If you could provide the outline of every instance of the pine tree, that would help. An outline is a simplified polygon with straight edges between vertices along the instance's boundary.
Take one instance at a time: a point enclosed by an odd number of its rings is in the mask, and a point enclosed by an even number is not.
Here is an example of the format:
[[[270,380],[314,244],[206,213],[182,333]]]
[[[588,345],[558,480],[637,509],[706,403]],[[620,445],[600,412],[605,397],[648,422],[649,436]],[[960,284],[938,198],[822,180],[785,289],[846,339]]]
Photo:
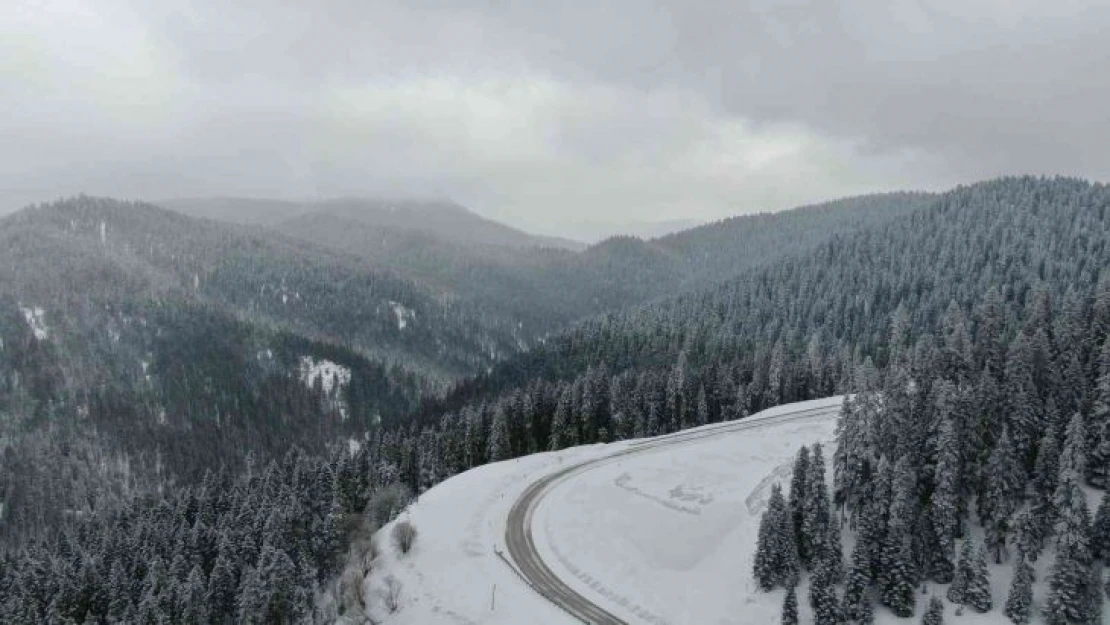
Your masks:
[[[900,542],[891,537],[887,537],[891,542],[884,548],[883,569],[879,572],[880,595],[882,603],[898,616],[905,618],[914,615],[916,600],[910,538],[908,534],[901,534]]]
[[[972,561],[975,557],[970,540],[965,540],[961,548],[953,580],[947,591],[947,598],[952,604],[962,605],[967,603],[967,594],[971,576]]]
[[[1008,431],[1011,437],[1014,455],[1020,466],[1026,466],[1031,460],[1035,440],[1039,437],[1039,413],[1041,402],[1034,377],[1035,361],[1034,348],[1028,336],[1023,332],[1019,332],[1011,344],[1007,354],[1005,373],[1005,390],[1008,403]]]
[[[776,548],[779,554],[781,572],[779,582],[783,586],[792,587],[796,585],[800,576],[801,568],[795,541],[796,532],[794,530],[791,516],[779,489],[777,497],[779,501],[774,505],[782,511],[776,513],[777,521],[775,535]]]
[[[1014,453],[1015,449],[1008,430],[1004,430],[991,454],[987,467],[987,488],[984,509],[986,516],[983,520],[987,545],[994,551],[996,562],[1001,562],[1007,538],[1010,528],[1011,518],[1019,503],[1024,482],[1022,469]]]
[[[794,586],[790,586],[787,590],[783,603],[781,621],[782,625],[798,625],[798,605],[797,601],[796,590]]]
[[[1005,604],[1004,613],[1011,621],[1018,625],[1029,623],[1032,615],[1032,597],[1034,577],[1033,567],[1021,556],[1015,559],[1013,576],[1008,597]]]
[[[203,572],[198,564],[193,566],[187,578],[181,593],[181,606],[182,610],[180,618],[181,625],[204,625],[210,622],[206,597],[207,591],[207,582],[204,578]]]
[[[1037,508],[1028,507],[1016,514],[1013,521],[1014,541],[1019,557],[1035,563],[1039,557],[1044,545],[1045,535],[1047,531],[1045,513],[1039,512]]]
[[[1110,493],[1104,492],[1093,522],[1091,532],[1091,553],[1093,558],[1101,559],[1104,564],[1110,566]]]
[[[343,530],[343,523],[345,516],[338,498],[333,496],[327,512],[315,525],[312,537],[316,564],[324,578],[329,577],[336,572],[339,561],[338,555],[344,539]]]
[[[976,552],[969,574],[967,588],[964,594],[964,603],[979,613],[984,613],[992,609],[992,598],[987,563],[986,546],[981,546]]]
[[[1107,337],[1100,349],[1098,360],[1098,376],[1095,384],[1094,399],[1089,419],[1091,434],[1089,473],[1091,484],[1105,488],[1110,487],[1110,336]]]
[[[806,479],[806,498],[803,508],[801,552],[808,554],[811,568],[821,555],[818,551],[828,532],[831,510],[825,478],[825,463],[821,444],[815,444],[812,449],[811,458]]]
[[[573,401],[573,397],[570,386],[566,386],[560,396],[551,424],[549,446],[549,450],[555,451],[578,444],[577,430],[571,413]],[[649,434],[654,435],[655,431]]]
[[[914,589],[916,580],[911,532],[916,502],[916,478],[909,456],[903,456],[894,468],[893,496],[888,519],[888,526],[880,560],[881,566],[877,574],[881,603],[889,608],[897,615],[904,618],[914,615],[916,601]]]
[[[708,424],[710,420],[709,415],[709,409],[705,386],[700,386],[697,394],[696,415],[695,425],[700,426]]]
[[[847,575],[847,582],[842,605],[842,614],[848,623],[858,624],[869,623],[873,617],[869,589],[871,582],[870,560],[871,556],[868,545],[862,540],[857,540],[852,553],[852,560]]]
[[[780,485],[775,484],[766,510],[761,518],[758,541],[753,570],[754,577],[759,587],[766,592],[780,586],[793,586],[798,574],[797,560],[792,539],[793,532]]]
[[[795,531],[795,542],[801,566],[808,570],[811,556],[808,543],[804,535],[803,530],[805,503],[808,499],[807,484],[810,460],[809,449],[805,446],[801,446],[794,464],[789,497],[789,508],[792,519],[792,525]]]
[[[209,578],[207,592],[207,599],[208,613],[213,621],[217,623],[232,623],[236,615],[236,603],[238,588],[237,572],[232,567],[232,562],[221,548],[221,554],[217,557]]]
[[[835,585],[828,583],[812,582],[811,591],[811,601],[813,605],[816,625],[840,625],[843,620],[840,610],[840,603],[837,597]]]
[[[960,456],[960,449],[952,420],[946,419],[942,424],[937,444],[938,456],[934,474],[935,488],[930,502],[931,506],[930,514],[939,547],[938,552],[934,555],[930,572],[935,582],[944,584],[951,582],[954,570],[955,550],[955,541],[960,526],[958,495]]]
[[[1094,623],[1101,608],[1101,581],[1095,571],[1091,550],[1089,514],[1074,460],[1065,460],[1069,455],[1069,447],[1079,444],[1078,432],[1070,433],[1061,464],[1060,482],[1056,495],[1058,511],[1056,558],[1049,574],[1049,591],[1046,603],[1046,617],[1049,623]]]
[[[926,610],[923,615],[921,625],[943,625],[944,621],[944,601],[939,597],[935,595],[931,597]]]
[[[495,411],[490,427],[488,457],[490,462],[497,462],[508,459],[512,457],[512,452],[509,437],[509,430],[507,420],[506,410],[503,406],[499,406]]]

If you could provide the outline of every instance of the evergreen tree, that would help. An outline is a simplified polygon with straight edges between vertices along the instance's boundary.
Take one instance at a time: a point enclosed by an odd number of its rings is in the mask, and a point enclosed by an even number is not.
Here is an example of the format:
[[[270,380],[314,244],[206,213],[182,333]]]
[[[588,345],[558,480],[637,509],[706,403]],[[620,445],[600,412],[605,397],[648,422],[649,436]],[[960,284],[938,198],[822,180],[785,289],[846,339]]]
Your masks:
[[[925,610],[921,623],[923,625],[943,625],[944,621],[944,601],[939,597],[935,595],[930,598],[926,612]]]
[[[840,603],[837,596],[835,584],[813,581],[811,588],[811,601],[813,605],[815,621],[815,625],[841,625],[843,619],[840,610]]]
[[[1104,564],[1110,566],[1110,494],[1104,492],[1092,524],[1091,537],[1091,553],[1093,558],[1101,559]]]
[[[976,612],[983,613],[991,610],[993,604],[987,564],[986,547],[982,545],[976,552],[968,573],[967,587],[964,593],[964,604],[971,606]]]
[[[1014,624],[1023,625],[1030,622],[1032,614],[1032,601],[1034,574],[1032,567],[1024,558],[1019,556],[1014,563],[1014,572],[1009,592],[1004,609],[1004,613]]]
[[[972,571],[972,561],[975,557],[970,540],[965,539],[961,548],[953,580],[947,591],[947,598],[952,604],[962,605],[967,603],[967,597]]]
[[[788,586],[782,609],[781,621],[782,625],[798,625],[798,606],[795,586]]]
[[[1036,562],[1043,548],[1045,535],[1047,531],[1045,514],[1032,507],[1028,507],[1019,512],[1014,518],[1013,526],[1015,538],[1014,542],[1019,556],[1031,562]]]
[[[958,482],[959,482],[960,451],[954,425],[950,419],[942,421],[940,435],[937,442],[938,456],[934,472],[934,486],[930,512],[933,528],[937,536],[938,550],[932,559],[931,576],[938,583],[951,583],[955,565],[955,541],[960,527]]]
[[[909,456],[903,456],[894,468],[893,497],[891,504],[886,535],[884,540],[877,579],[882,604],[889,608],[897,615],[904,618],[914,614],[916,600],[914,591],[916,580],[911,532],[913,525],[916,494],[916,478]]]
[[[207,580],[205,580],[203,572],[198,564],[193,566],[187,578],[184,586],[180,594],[181,602],[181,611],[180,622],[184,625],[205,625],[211,621],[207,610],[208,606],[206,597],[207,591]]]
[[[821,444],[815,444],[812,449],[810,462],[806,479],[806,499],[803,507],[801,552],[808,554],[811,569],[821,557],[819,550],[828,534],[831,509],[825,477],[825,463]]]
[[[1089,446],[1090,459],[1089,466],[1089,476],[1092,484],[1105,488],[1110,487],[1110,334],[1102,344],[1098,359],[1098,374],[1094,390],[1094,399],[1088,423],[1091,436]]]
[[[758,541],[754,564],[754,577],[762,590],[769,591],[779,586],[793,586],[798,574],[797,558],[793,543],[793,532],[780,485],[775,484],[766,510],[761,518]]]
[[[510,443],[506,411],[504,407],[499,407],[495,411],[490,427],[488,457],[490,462],[498,462],[512,457],[512,451]]]
[[[1049,590],[1045,608],[1048,623],[1095,623],[1101,608],[1101,584],[1091,553],[1090,524],[1085,495],[1081,489],[1075,461],[1066,459],[1069,455],[1069,447],[1079,444],[1079,431],[1069,433],[1061,465],[1060,481],[1056,495],[1059,518],[1056,529],[1057,533],[1056,557],[1049,574]]]
[[[1061,450],[1060,445],[1061,436],[1057,424],[1053,423],[1047,429],[1039,444],[1036,461],[1032,478],[1034,495],[1033,504],[1043,518],[1046,526],[1051,527],[1055,521],[1055,511],[1054,495],[1059,477],[1059,470]]]
[[[258,565],[244,574],[240,593],[238,599],[238,618],[241,623],[292,623],[304,614],[305,606],[296,601],[299,587],[296,567],[286,552],[266,544],[260,553]]]
[[[805,504],[808,498],[807,486],[810,458],[808,447],[802,446],[799,450],[794,464],[789,496],[789,508],[792,519],[792,525],[795,531],[795,542],[799,559],[802,567],[808,569],[811,556],[808,542],[803,534]]]
[[[986,516],[983,520],[987,545],[995,552],[995,561],[1001,563],[1011,523],[1011,518],[1018,506],[1024,482],[1022,469],[1015,454],[1015,447],[1011,440],[1009,430],[1004,430],[991,454],[987,467],[987,488],[984,509]]]
[[[217,557],[209,578],[207,593],[208,612],[213,622],[222,623],[232,622],[236,613],[236,601],[238,590],[238,582],[236,578],[236,573],[232,568],[232,562],[221,549],[221,554]]]
[[[871,555],[868,545],[862,540],[858,540],[853,548],[851,564],[847,574],[847,582],[842,605],[842,614],[848,623],[857,624],[870,623],[873,619],[873,614],[869,592],[871,581]]]
[[[1040,422],[1038,415],[1041,406],[1039,394],[1034,377],[1035,361],[1034,348],[1029,337],[1023,332],[1019,332],[1011,344],[1007,356],[1005,375],[1005,388],[1008,405],[1007,429],[1012,441],[1014,455],[1020,466],[1026,466],[1031,460],[1035,442],[1039,437],[1038,429]]]
[[[571,413],[573,401],[573,396],[569,385],[563,391],[559,398],[557,406],[551,423],[549,449],[553,451],[563,449],[578,444],[577,430]],[[653,436],[656,432],[649,432]]]

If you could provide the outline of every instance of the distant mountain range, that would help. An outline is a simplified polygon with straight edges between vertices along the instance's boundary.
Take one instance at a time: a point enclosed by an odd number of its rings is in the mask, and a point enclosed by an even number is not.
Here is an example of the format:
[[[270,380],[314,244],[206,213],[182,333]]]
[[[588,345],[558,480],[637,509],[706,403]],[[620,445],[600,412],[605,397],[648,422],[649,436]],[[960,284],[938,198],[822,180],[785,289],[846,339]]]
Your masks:
[[[358,222],[364,226],[395,233],[418,234],[447,239],[466,245],[485,245],[524,248],[534,247],[579,250],[585,245],[572,240],[534,235],[482,217],[462,206],[448,201],[393,199],[370,199],[348,198],[300,202],[280,200],[226,197],[164,200],[157,204],[187,215],[234,223],[269,226],[324,216]]]

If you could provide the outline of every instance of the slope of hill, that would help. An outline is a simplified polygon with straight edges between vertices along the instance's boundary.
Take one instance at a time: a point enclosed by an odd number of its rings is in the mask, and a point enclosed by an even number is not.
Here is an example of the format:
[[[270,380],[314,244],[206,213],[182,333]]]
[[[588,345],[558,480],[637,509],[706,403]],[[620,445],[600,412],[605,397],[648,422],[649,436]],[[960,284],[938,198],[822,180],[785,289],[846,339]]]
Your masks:
[[[91,292],[106,300],[173,293],[218,306],[230,313],[274,324],[303,334],[347,345],[368,355],[439,375],[456,375],[476,370],[517,347],[511,331],[486,326],[480,316],[442,303],[421,287],[383,272],[376,272],[357,259],[270,233],[188,218],[153,206],[89,198],[81,198],[22,211],[4,220],[0,232],[6,242],[4,270],[9,274],[8,293],[28,301],[55,297],[80,298]]]
[[[704,386],[710,402],[736,403],[738,389],[753,408],[799,398],[799,391],[819,377],[821,393],[831,391],[852,359],[871,354],[879,364],[886,362],[888,326],[897,311],[905,327],[932,328],[941,322],[952,301],[964,317],[971,317],[973,305],[994,285],[1007,320],[1035,305],[1040,291],[1051,296],[1059,310],[1073,316],[1091,307],[1100,273],[1110,262],[1110,189],[1071,179],[1010,178],[964,187],[935,198],[904,218],[832,237],[810,252],[747,271],[722,284],[625,312],[588,320],[501,365],[489,374],[460,389],[454,407],[466,402],[465,396],[526,385],[538,378],[567,380],[586,375],[589,368],[634,375],[651,372],[665,379],[674,367],[682,371],[685,401],[680,420],[690,415],[700,386]],[[1086,337],[1080,363],[1089,372],[1096,337]]]
[[[499,246],[518,248],[582,249],[584,245],[573,240],[534,235],[482,217],[460,205],[449,201],[390,199],[349,198],[309,201],[298,201],[230,197],[226,198],[184,198],[158,201],[158,205],[186,215],[233,223],[276,227],[292,222],[283,229],[296,231],[296,224],[311,224],[313,218],[332,217],[361,223],[365,227],[389,234],[419,234],[464,245]]]
[[[188,216],[244,225],[272,225],[312,212],[315,208],[313,203],[284,200],[257,198],[231,197],[202,197],[200,198],[177,198],[156,201],[157,205]]]
[[[0,534],[50,525],[62,510],[80,511],[98,507],[95,499],[124,498],[183,479],[196,480],[207,469],[242,466],[246,452],[270,458],[295,444],[313,452],[347,436],[359,436],[409,412],[421,397],[443,380],[480,369],[518,345],[510,329],[503,332],[457,306],[443,305],[424,290],[398,278],[370,271],[359,260],[281,237],[186,217],[151,206],[84,197],[28,209],[0,221],[0,428],[3,469],[0,473]],[[69,463],[37,463],[43,457],[69,458]]]
[[[460,219],[461,208],[406,206],[384,211],[361,204],[322,205],[320,210],[276,225],[284,234],[366,259],[370,264],[427,285],[451,299],[466,302],[504,323],[518,324],[523,339],[529,343],[580,319],[714,284],[751,268],[807,251],[836,234],[880,224],[907,214],[929,198],[920,194],[891,194],[848,199],[782,213],[739,217],[648,242],[632,237],[614,237],[576,253],[565,249],[524,247],[506,237],[466,235],[467,225],[451,226]],[[423,210],[430,221],[442,221],[447,227],[417,229],[412,222],[419,221]]]

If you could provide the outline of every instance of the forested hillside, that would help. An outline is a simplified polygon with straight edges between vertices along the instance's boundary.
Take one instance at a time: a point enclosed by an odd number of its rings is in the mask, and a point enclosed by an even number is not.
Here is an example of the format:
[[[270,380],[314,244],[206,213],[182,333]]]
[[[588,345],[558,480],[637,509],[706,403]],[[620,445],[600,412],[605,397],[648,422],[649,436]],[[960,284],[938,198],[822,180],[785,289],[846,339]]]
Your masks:
[[[1046,290],[1034,290],[1021,310],[1012,310],[993,286],[967,316],[953,303],[933,331],[921,331],[896,314],[890,326],[886,367],[878,369],[870,357],[857,364],[847,389],[854,393],[841,410],[832,462],[835,476],[831,496],[826,484],[826,461],[820,446],[799,451],[787,501],[777,492],[761,523],[754,575],[762,591],[786,588],[789,596],[803,580],[818,624],[870,623],[879,609],[904,618],[927,612],[943,614],[945,600],[976,613],[999,612],[1015,623],[1037,622],[1094,625],[1104,622],[1103,568],[1110,563],[1110,501],[1105,492],[1110,465],[1110,284],[1104,277],[1096,292],[1078,296],[1071,289],[1059,305]],[[846,567],[841,533],[853,536],[849,562]],[[787,598],[783,615],[798,614]]]
[[[869,358],[880,368],[888,366],[893,347],[913,338],[914,349],[935,352],[945,327],[961,322],[972,332],[984,324],[1007,346],[1021,327],[1016,320],[1033,316],[1060,345],[1037,340],[1035,361],[1040,369],[1060,351],[1068,356],[1062,375],[1091,389],[1097,372],[1097,351],[1110,327],[1110,276],[1102,270],[1110,263],[1110,188],[1070,179],[1009,178],[961,188],[939,197],[903,220],[835,238],[811,253],[748,272],[719,287],[618,314],[592,319],[458,387],[446,400],[425,405],[418,418],[425,429],[414,443],[425,463],[412,463],[404,479],[416,486],[483,462],[538,450],[664,432],[720,419],[741,417],[768,405],[829,395],[847,388],[856,365]],[[1060,411],[1088,410],[1089,393],[1077,394]],[[982,299],[993,302],[992,320],[978,319]]]
[[[276,237],[191,219],[147,205],[79,198],[26,210],[0,222],[0,536],[11,538],[51,527],[64,516],[84,514],[147,493],[198,480],[206,469],[224,467],[236,473],[249,451],[261,460],[282,454],[294,443],[315,454],[328,445],[404,417],[445,378],[476,370],[516,346],[514,338],[455,308],[442,306],[418,286],[367,270],[358,260]]]
[[[320,208],[274,226],[287,235],[363,258],[375,267],[387,269],[482,311],[491,318],[515,325],[528,344],[588,316],[621,309],[715,284],[743,271],[811,250],[836,234],[874,226],[905,216],[930,199],[926,194],[903,193],[858,197],[778,213],[741,216],[648,242],[632,237],[615,237],[578,252],[537,238],[511,237],[503,230],[495,230],[460,208],[400,204],[389,210],[353,201],[320,204]],[[447,226],[426,227],[443,221]]]

